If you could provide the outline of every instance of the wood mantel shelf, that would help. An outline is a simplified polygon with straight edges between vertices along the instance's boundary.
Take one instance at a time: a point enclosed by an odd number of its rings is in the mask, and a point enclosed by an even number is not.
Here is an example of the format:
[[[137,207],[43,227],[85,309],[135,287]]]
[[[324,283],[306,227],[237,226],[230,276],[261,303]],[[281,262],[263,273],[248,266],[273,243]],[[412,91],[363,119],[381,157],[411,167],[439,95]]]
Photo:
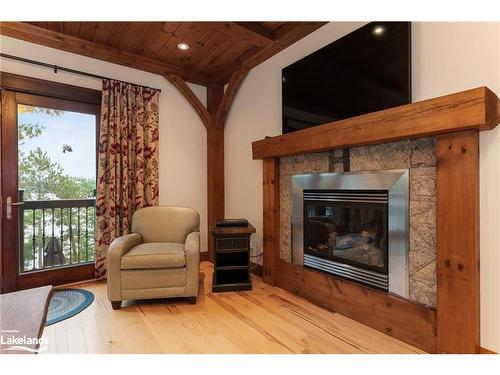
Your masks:
[[[500,101],[496,95],[486,87],[479,87],[473,89],[380,111],[367,114],[265,139],[252,142],[253,159],[263,159],[323,151],[343,147],[351,147],[413,138],[417,138],[466,130],[492,130],[500,121]]]

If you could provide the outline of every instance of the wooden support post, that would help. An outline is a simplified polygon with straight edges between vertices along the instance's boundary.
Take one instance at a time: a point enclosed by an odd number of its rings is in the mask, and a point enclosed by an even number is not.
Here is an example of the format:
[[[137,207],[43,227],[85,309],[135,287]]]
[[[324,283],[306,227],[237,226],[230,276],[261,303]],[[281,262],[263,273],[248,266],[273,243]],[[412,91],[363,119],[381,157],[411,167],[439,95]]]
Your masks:
[[[207,87],[207,106],[210,120],[207,127],[207,228],[210,232],[210,227],[214,225],[217,219],[221,219],[225,217],[224,194],[224,127],[219,125],[216,120],[216,114],[220,104],[224,95],[224,87],[221,85],[211,85]],[[214,244],[208,233],[208,259],[213,262],[214,252]]]
[[[221,219],[225,217],[224,176],[224,129],[226,117],[233,102],[237,92],[248,71],[245,67],[240,67],[231,77],[226,92],[223,84],[211,84],[207,86],[207,104],[206,109],[204,106],[181,77],[175,74],[166,74],[165,77],[172,85],[174,85],[192,106],[198,114],[205,126],[207,131],[207,222],[208,244],[208,260],[213,261],[214,251],[214,244],[209,235],[211,226],[214,226],[217,219]]]
[[[279,258],[279,238],[280,234],[279,201],[279,158],[263,159],[263,281],[271,285],[275,285],[276,283]]]
[[[478,131],[465,131],[437,136],[437,297],[437,353],[480,353],[480,287],[479,260],[479,140]]]

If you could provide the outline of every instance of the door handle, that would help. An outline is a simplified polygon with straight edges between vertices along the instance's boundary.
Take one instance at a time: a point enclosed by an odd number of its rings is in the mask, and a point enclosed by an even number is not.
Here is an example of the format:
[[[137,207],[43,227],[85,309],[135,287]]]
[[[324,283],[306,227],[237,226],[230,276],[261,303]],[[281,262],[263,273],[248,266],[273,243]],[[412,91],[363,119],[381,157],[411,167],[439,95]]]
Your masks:
[[[24,202],[12,202],[12,198],[9,196],[8,195],[6,202],[6,216],[8,220],[12,219],[12,206],[19,206],[24,204]]]

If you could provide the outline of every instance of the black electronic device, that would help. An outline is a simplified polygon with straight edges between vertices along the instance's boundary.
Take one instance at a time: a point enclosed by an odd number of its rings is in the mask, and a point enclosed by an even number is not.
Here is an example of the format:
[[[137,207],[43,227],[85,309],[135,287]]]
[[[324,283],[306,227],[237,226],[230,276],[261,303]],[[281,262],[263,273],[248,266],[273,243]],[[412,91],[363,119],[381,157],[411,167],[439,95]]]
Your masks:
[[[245,227],[249,224],[248,220],[244,219],[221,219],[216,221],[216,227]]]
[[[285,133],[410,103],[411,103],[411,22],[371,22],[292,64],[282,69],[282,131]]]

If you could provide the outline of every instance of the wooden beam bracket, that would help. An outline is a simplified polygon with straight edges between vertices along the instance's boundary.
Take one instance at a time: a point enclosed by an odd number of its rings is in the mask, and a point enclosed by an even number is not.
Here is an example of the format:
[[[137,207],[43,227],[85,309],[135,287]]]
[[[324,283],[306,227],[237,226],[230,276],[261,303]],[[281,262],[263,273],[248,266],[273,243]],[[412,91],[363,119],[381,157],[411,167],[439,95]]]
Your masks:
[[[195,110],[199,116],[206,128],[210,125],[210,114],[206,108],[186,83],[181,76],[172,73],[170,74],[165,74],[164,76],[172,85],[176,87],[179,91],[188,101]]]
[[[227,115],[237,93],[241,84],[247,75],[249,70],[246,67],[242,66],[236,72],[232,74],[231,78],[222,100],[217,110],[216,115],[216,126],[224,127]]]

